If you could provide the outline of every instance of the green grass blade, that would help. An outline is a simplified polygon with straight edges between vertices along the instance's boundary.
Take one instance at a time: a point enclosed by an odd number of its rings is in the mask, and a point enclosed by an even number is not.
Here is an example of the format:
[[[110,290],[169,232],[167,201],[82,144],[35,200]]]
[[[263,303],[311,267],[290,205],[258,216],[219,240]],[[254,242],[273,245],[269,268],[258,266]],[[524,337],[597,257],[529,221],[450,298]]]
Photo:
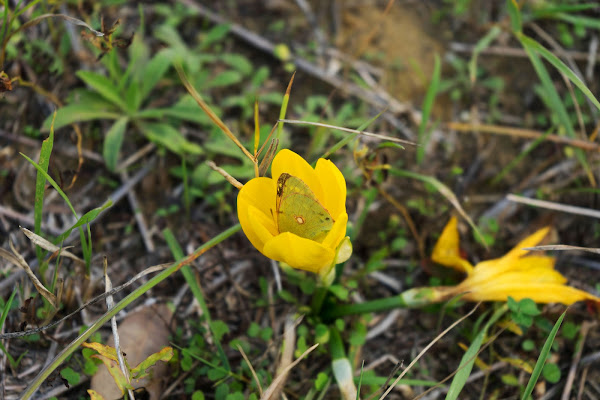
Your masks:
[[[593,29],[600,30],[600,20],[596,18],[593,18],[576,15],[573,15],[565,13],[558,13],[553,17],[565,22],[571,23],[571,24]],[[598,6],[596,4],[596,9]]]
[[[549,355],[552,345],[560,327],[565,316],[567,311],[565,311],[559,318],[555,324],[546,341],[539,356],[529,381],[523,394],[520,400],[528,400],[542,372],[545,363]]]
[[[12,303],[17,292],[17,288],[16,287],[13,291],[13,292],[5,304],[5,306],[0,317],[0,331],[2,331],[2,327],[3,327],[9,311],[12,305]]]
[[[446,400],[456,400],[458,397],[471,373],[475,361],[488,330],[501,316],[505,314],[508,309],[506,305],[503,307],[498,309],[492,316],[481,331],[480,331],[463,356],[459,365],[458,371],[454,377],[446,396]]]
[[[217,348],[223,366],[229,371],[231,370],[227,357],[223,349],[217,334],[213,330],[212,320],[210,314],[202,289],[195,277],[193,272],[189,266],[185,265],[181,270],[184,277],[200,307],[213,334],[213,339]],[[162,231],[165,239],[175,259],[180,260],[184,258],[184,254],[171,230],[167,228]]]
[[[492,42],[497,38],[502,31],[499,26],[493,26],[484,37],[477,42],[473,50],[473,54],[469,63],[469,74],[471,83],[474,83],[476,80],[477,64],[477,60],[480,53],[484,50],[489,47]]]
[[[476,235],[487,248],[484,237],[478,228],[464,210],[455,194],[449,188],[436,178],[430,176],[424,175],[410,171],[397,169],[390,169],[389,171],[392,175],[411,178],[420,180],[431,185],[443,196],[450,202],[471,227]]]
[[[55,239],[54,243],[59,243],[65,240],[71,233],[73,229],[78,228],[91,222],[97,217],[99,213],[105,210],[113,205],[112,200],[109,199],[101,206],[91,210],[86,213],[80,218],[76,222],[76,223]]]
[[[600,111],[600,103],[593,94],[572,70],[557,57],[535,40],[524,35],[518,35],[518,37],[528,54],[534,52],[540,55],[556,68],[560,72],[566,76],[573,84],[577,86]]]
[[[23,157],[31,163],[37,170],[39,174],[43,175],[45,179],[46,179],[65,201],[67,205],[77,219],[78,215],[67,196],[62,190],[58,184],[53,180],[43,168],[28,157],[24,154],[20,153]],[[84,230],[80,227],[80,235],[82,250],[86,264],[86,271],[90,272],[89,271],[91,256],[89,252],[91,249],[91,232],[88,225],[88,237],[89,241],[86,241],[85,236]]]
[[[516,0],[507,0],[507,7],[510,19],[511,24],[511,28],[513,32],[517,33],[522,31],[522,19],[520,10],[518,4]]]
[[[17,288],[15,288],[7,301],[0,317],[0,332],[3,332],[3,327],[14,299],[17,293]],[[15,369],[18,365],[18,362],[14,360],[14,359],[8,352],[0,341],[0,349],[7,357],[11,366]]]
[[[36,178],[34,208],[34,233],[42,237],[41,231],[41,227],[43,212],[43,208],[46,178],[42,173],[38,172]],[[38,163],[42,170],[47,174],[50,159],[53,147],[54,137],[54,128],[52,123],[50,127],[50,132],[48,137],[43,141],[40,153],[39,161]],[[38,260],[41,266],[44,250],[36,245],[36,253]],[[56,110],[53,115],[53,122],[56,115]]]
[[[545,93],[544,99],[547,103],[552,111],[558,118],[568,137],[575,138],[576,135],[567,111],[556,89],[548,71],[541,60],[538,55],[539,51],[534,47],[531,46],[531,42],[536,42],[521,35],[520,36],[524,49],[528,55],[541,82]],[[593,177],[585,153],[580,149],[575,149],[575,155],[589,177]],[[551,53],[544,49],[549,55]]]
[[[441,64],[438,56],[436,53],[434,61],[434,69],[431,82],[426,92],[422,107],[422,116],[418,131],[418,141],[420,145],[417,149],[417,163],[421,164],[424,159],[427,139],[425,136],[426,130],[433,105],[439,89],[441,73]]]
[[[279,118],[280,120],[285,118],[289,101],[291,89],[294,80],[295,72],[294,74],[290,80],[284,96],[283,99],[280,111]],[[283,123],[279,121],[278,126],[277,138],[280,139],[283,131]]]

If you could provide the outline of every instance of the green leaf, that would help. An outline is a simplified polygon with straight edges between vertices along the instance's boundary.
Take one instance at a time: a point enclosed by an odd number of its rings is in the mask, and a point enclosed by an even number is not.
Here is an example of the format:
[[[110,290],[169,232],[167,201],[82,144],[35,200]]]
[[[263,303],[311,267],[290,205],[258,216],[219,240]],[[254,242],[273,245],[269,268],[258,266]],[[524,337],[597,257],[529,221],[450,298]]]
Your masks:
[[[247,331],[247,335],[252,338],[255,338],[259,335],[260,331],[260,326],[259,324],[253,321],[249,327]]]
[[[319,372],[315,381],[314,382],[314,386],[316,390],[321,391],[327,384],[330,380],[330,379],[329,375],[322,372]]]
[[[136,82],[131,82],[127,88],[125,94],[125,101],[127,105],[127,111],[134,112],[138,110],[143,99],[140,92],[140,85]]]
[[[109,170],[114,171],[118,160],[118,156],[121,148],[126,128],[130,118],[124,116],[118,119],[110,128],[106,135],[103,146],[103,157]]]
[[[216,88],[230,86],[234,84],[239,83],[242,79],[242,75],[237,71],[229,70],[227,71],[223,71],[213,78],[207,81],[203,88],[204,89]]]
[[[230,29],[230,25],[226,24],[221,24],[214,27],[203,36],[201,44],[201,48],[204,49],[209,46],[213,43],[219,41],[225,37],[228,33]]]
[[[88,224],[92,221],[103,211],[112,206],[112,201],[110,199],[101,206],[91,210],[86,213],[80,218],[76,222],[76,223],[55,239],[54,243],[59,243],[65,240],[71,234],[72,230],[80,227],[86,224]]]
[[[74,123],[100,119],[117,119],[122,115],[114,111],[92,108],[89,104],[83,103],[73,104],[62,107],[58,109],[54,123],[54,130],[57,130],[67,125]],[[43,122],[43,129],[48,130],[52,121],[52,115]]]
[[[253,71],[253,66],[251,62],[246,57],[239,54],[229,53],[220,54],[219,58],[224,62],[233,68],[240,73],[245,76],[249,75]]]
[[[115,84],[111,80],[104,76],[90,71],[85,71],[81,70],[75,74],[89,86],[99,93],[102,97],[123,109],[127,109],[127,105],[123,99],[121,94],[116,89]]]
[[[135,379],[141,379],[147,375],[147,370],[154,365],[159,361],[167,362],[170,361],[173,356],[173,348],[169,347],[165,347],[158,352],[152,354],[131,370],[132,377]]]
[[[173,152],[180,155],[187,154],[193,154],[198,155],[203,153],[202,148],[197,144],[191,142],[184,138],[181,133],[170,125],[162,123],[140,123],[140,129],[147,138],[155,143],[163,146]]]
[[[78,384],[80,380],[80,375],[71,368],[67,367],[63,369],[60,372],[61,377],[62,377],[67,380],[68,384],[72,386]]]
[[[528,399],[532,392],[537,382],[542,371],[544,365],[548,357],[554,340],[556,336],[567,311],[565,311],[559,318],[555,324],[546,341],[539,356],[529,381],[526,388],[521,397],[522,400]]]
[[[141,100],[145,99],[160,80],[164,76],[171,64],[172,52],[162,50],[155,55],[146,66],[143,73],[143,80],[141,81],[140,96]]]
[[[193,400],[205,400],[205,395],[200,391],[194,391],[191,398]]]
[[[555,364],[554,363],[545,364],[542,372],[544,379],[550,383],[554,384],[560,381],[561,376],[561,372],[559,367]]]
[[[348,289],[341,285],[332,285],[329,287],[329,291],[334,294],[337,298],[343,301],[348,299],[349,293]]]
[[[219,342],[223,337],[224,335],[230,332],[229,328],[227,324],[221,320],[213,320],[210,322],[210,326],[211,330]]]
[[[520,308],[520,310],[525,314],[529,316],[536,316],[541,314],[541,312],[538,308],[536,304],[533,300],[526,298],[527,299],[523,299],[519,302]]]

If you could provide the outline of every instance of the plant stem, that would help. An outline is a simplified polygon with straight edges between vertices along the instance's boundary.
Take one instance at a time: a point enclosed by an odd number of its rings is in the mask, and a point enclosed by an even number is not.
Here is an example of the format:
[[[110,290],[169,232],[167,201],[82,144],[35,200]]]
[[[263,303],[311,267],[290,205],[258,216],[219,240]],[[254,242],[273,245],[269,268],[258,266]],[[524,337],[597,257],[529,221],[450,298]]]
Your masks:
[[[439,293],[434,288],[425,287],[421,288],[414,288],[406,291],[396,296],[369,301],[357,304],[348,304],[335,306],[325,310],[322,315],[325,320],[330,320],[348,315],[353,315],[371,312],[379,312],[397,308],[419,308],[437,302],[441,299]]]

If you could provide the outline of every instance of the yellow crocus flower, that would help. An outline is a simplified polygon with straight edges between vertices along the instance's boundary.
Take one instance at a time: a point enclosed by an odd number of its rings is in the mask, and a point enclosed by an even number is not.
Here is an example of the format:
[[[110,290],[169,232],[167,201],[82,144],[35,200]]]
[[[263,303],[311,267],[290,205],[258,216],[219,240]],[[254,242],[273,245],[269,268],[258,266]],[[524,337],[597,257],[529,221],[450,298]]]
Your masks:
[[[326,275],[335,264],[348,260],[352,252],[349,240],[346,236],[346,229],[348,218],[346,211],[346,182],[340,170],[329,160],[319,158],[314,169],[299,155],[285,148],[274,157],[271,167],[272,178],[258,177],[250,180],[239,191],[237,202],[239,220],[245,234],[253,245],[266,257],[284,262],[292,267]],[[318,217],[326,219],[327,223],[317,222],[315,227],[314,219]]]
[[[528,251],[522,249],[536,246],[548,234],[550,227],[542,228],[520,242],[508,253],[500,258],[482,261],[473,267],[468,261],[461,258],[459,254],[459,241],[456,218],[454,216],[448,223],[434,248],[432,255],[432,260],[440,264],[466,273],[467,277],[458,286],[436,288],[441,295],[445,298],[464,293],[463,299],[471,301],[507,301],[509,296],[518,301],[527,297],[538,303],[560,303],[569,305],[579,301],[588,300],[600,302],[600,298],[581,290],[566,285],[567,279],[554,269],[555,257],[540,255],[528,255]]]

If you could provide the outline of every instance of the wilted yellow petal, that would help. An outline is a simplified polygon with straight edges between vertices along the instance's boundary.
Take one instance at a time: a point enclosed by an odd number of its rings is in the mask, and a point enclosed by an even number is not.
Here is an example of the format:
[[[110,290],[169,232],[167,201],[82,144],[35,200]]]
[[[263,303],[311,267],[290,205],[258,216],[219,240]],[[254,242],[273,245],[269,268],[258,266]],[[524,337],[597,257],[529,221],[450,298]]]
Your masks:
[[[435,262],[445,266],[450,267],[458,271],[470,274],[473,268],[471,264],[460,256],[459,247],[459,236],[457,226],[457,221],[456,217],[452,217],[445,227],[434,248],[431,259]]]
[[[561,303],[566,305],[570,305],[579,301],[588,300],[600,302],[600,298],[592,295],[584,291],[561,284],[537,283],[526,282],[522,283],[513,281],[500,284],[489,284],[470,288],[470,292],[466,294],[463,298],[471,301],[507,301],[509,296],[518,301],[527,298],[531,299],[537,303]]]
[[[503,257],[510,258],[517,258],[522,256],[528,253],[528,250],[522,250],[525,248],[533,247],[540,243],[549,232],[551,227],[545,227],[535,232],[521,241],[508,253]]]

